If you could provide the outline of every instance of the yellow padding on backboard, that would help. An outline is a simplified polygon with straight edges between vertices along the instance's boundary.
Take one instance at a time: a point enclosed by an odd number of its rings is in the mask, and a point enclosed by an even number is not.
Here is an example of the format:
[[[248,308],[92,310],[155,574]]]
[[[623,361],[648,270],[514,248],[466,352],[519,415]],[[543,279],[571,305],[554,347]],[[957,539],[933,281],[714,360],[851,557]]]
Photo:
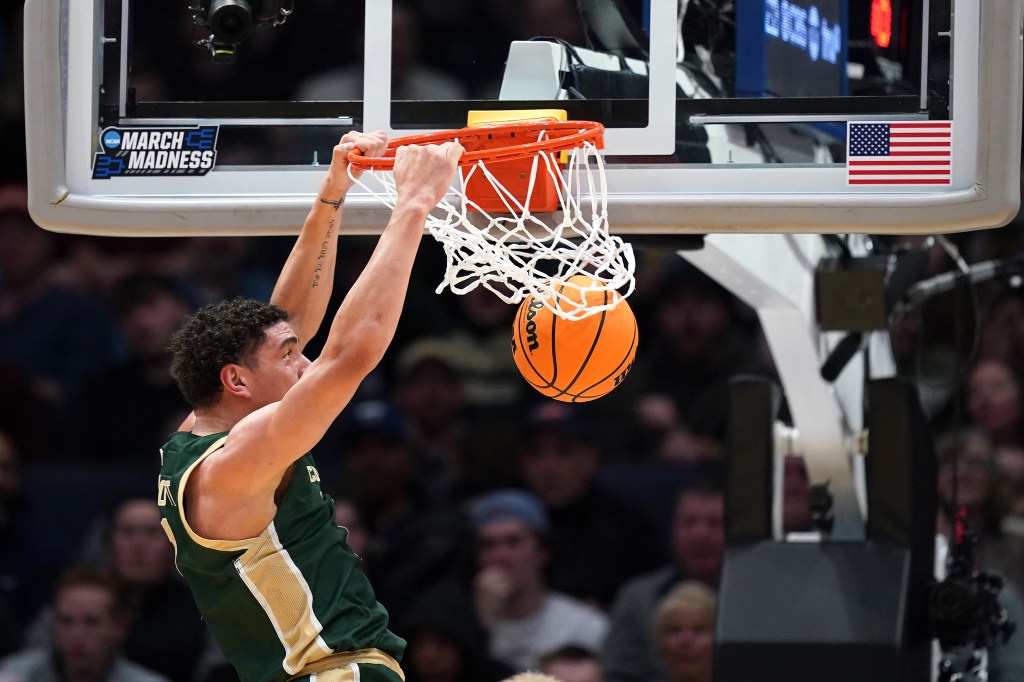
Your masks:
[[[468,111],[467,118],[467,127],[473,127],[485,124],[503,124],[524,121],[553,119],[559,121],[568,121],[567,111],[560,109],[521,109],[517,110]],[[564,165],[568,160],[569,151],[561,151],[559,155],[559,162]]]
[[[559,109],[525,109],[521,110],[469,111],[467,118],[467,126],[471,127],[484,124],[511,123],[523,121],[553,119],[559,121],[568,121],[567,111]]]

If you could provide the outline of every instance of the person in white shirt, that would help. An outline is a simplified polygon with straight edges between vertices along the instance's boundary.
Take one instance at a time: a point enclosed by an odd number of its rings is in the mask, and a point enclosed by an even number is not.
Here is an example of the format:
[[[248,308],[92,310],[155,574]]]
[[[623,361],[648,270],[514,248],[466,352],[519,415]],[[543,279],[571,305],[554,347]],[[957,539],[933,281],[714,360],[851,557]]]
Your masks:
[[[541,503],[529,493],[510,489],[493,492],[472,502],[469,511],[475,534],[478,571],[473,582],[474,603],[478,616],[490,634],[490,652],[493,657],[521,671],[539,669],[541,655],[560,647],[574,644],[593,650],[600,648],[608,629],[608,618],[603,612],[577,599],[550,589],[546,584],[544,569],[551,557],[545,541],[549,528],[548,517]]]

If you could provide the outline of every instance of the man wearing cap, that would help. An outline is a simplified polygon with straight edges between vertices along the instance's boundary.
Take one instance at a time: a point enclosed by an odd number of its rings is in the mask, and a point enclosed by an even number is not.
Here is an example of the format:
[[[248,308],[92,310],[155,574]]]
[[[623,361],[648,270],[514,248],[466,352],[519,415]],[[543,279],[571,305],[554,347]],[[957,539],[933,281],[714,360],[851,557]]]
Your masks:
[[[541,503],[530,494],[519,490],[499,490],[486,495],[470,504],[470,516],[475,532],[478,571],[474,580],[474,603],[479,617],[491,635],[491,655],[519,670],[537,669],[541,655],[558,647],[573,644],[596,650],[601,646],[608,628],[607,616],[575,598],[549,589],[543,572],[550,559],[547,538],[550,528],[548,517]]]
[[[469,559],[470,544],[464,517],[460,509],[443,498],[433,495],[421,479],[407,421],[393,404],[380,400],[365,400],[350,406],[343,430],[345,444],[345,480],[374,540],[364,556],[377,598],[386,605],[393,622],[401,623],[414,599],[428,587],[445,578],[463,572]]]
[[[580,406],[548,400],[534,409],[527,420],[517,458],[521,479],[526,488],[543,504],[549,515],[552,560],[546,572],[551,587],[604,609],[609,608],[619,587],[634,576],[658,567],[667,554],[647,517],[630,501],[603,485],[598,476],[604,449],[595,429],[591,413],[579,411]],[[608,547],[614,547],[618,550],[610,553]]]

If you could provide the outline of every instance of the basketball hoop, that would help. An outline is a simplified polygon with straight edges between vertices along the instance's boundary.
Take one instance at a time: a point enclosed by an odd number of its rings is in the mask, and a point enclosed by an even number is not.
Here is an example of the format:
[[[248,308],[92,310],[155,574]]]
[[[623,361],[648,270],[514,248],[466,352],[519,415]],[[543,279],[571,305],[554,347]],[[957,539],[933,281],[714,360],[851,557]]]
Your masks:
[[[608,296],[609,304],[589,305],[587,296],[567,280],[575,275],[588,275],[591,283],[585,291],[616,291],[624,287],[623,297],[633,292],[635,259],[630,245],[608,232],[606,171],[598,150],[603,147],[603,124],[586,121],[558,121],[545,119],[483,125],[392,139],[383,157],[365,157],[358,148],[349,153],[349,172],[360,169],[377,182],[370,184],[353,177],[355,182],[392,209],[398,196],[393,175],[395,151],[400,147],[458,141],[466,150],[459,162],[460,187],[454,187],[455,202],[445,196],[427,218],[427,230],[444,248],[447,260],[445,277],[436,292],[448,287],[456,294],[465,294],[481,284],[508,303],[519,303],[530,294],[561,318],[578,319],[612,308],[617,297]]]

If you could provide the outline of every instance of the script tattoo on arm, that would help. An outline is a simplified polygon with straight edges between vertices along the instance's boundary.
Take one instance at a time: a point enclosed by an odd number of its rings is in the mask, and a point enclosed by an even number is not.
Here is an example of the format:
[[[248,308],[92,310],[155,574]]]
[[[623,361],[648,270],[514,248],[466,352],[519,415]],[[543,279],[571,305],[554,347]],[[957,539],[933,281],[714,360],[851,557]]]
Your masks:
[[[315,288],[319,286],[320,280],[320,276],[327,253],[329,247],[329,243],[333,233],[336,220],[332,217],[329,222],[327,231],[318,254],[316,264],[314,268],[314,274],[311,288]],[[339,203],[344,201],[342,199]]]

